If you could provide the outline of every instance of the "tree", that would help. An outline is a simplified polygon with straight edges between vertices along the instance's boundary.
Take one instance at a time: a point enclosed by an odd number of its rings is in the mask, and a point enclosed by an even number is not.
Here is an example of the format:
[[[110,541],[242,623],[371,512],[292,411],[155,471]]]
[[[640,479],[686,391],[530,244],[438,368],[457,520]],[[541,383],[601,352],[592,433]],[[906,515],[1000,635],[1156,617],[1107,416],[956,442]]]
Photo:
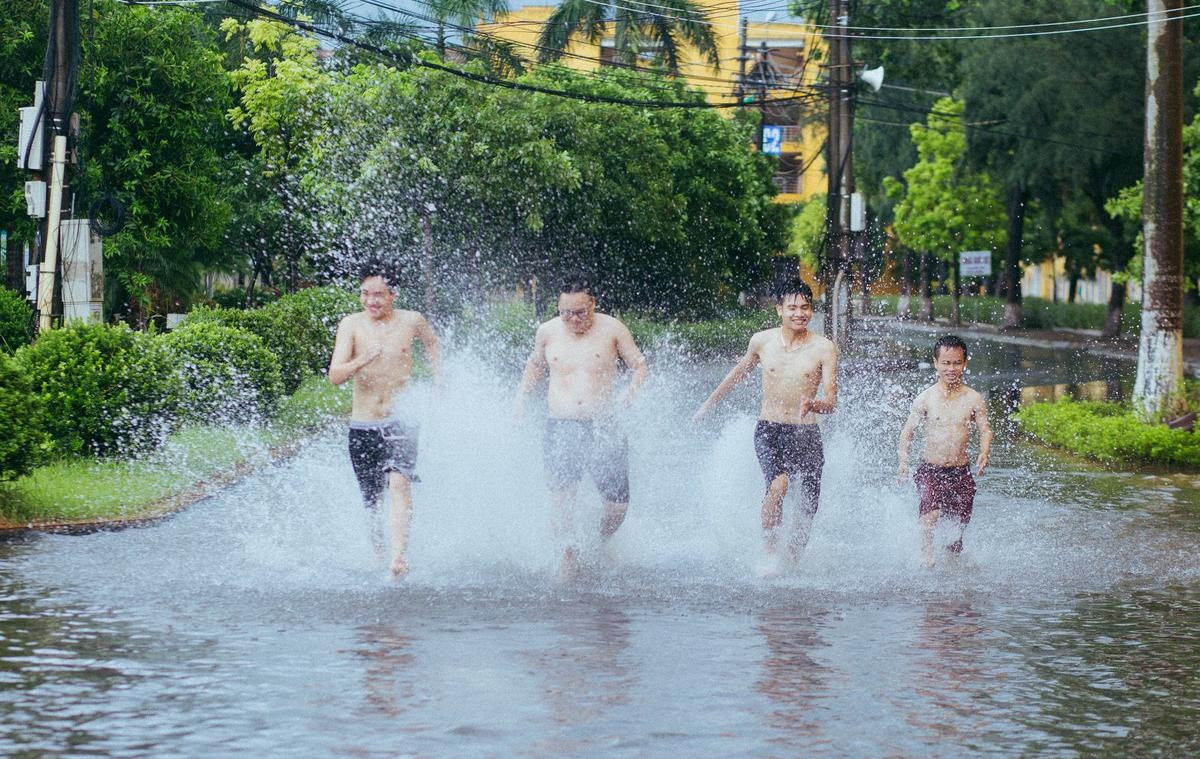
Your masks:
[[[43,60],[45,54],[49,8],[47,0],[12,0],[0,16],[0,118],[9,127],[3,131],[8,137],[0,142],[0,188],[4,188],[0,198],[0,229],[8,230],[11,241],[23,240],[32,241],[38,224],[26,214],[26,205],[23,192],[24,182],[32,178],[29,171],[17,168],[17,108],[33,105],[34,83],[41,77]]]
[[[230,209],[220,182],[225,134],[224,113],[230,103],[230,86],[211,32],[196,15],[179,9],[131,7],[105,0],[96,3],[94,33],[85,37],[84,56],[87,75],[83,77],[81,158],[87,187],[93,193],[112,192],[127,208],[125,229],[105,240],[106,283],[109,305],[123,304],[134,323],[143,323],[150,314],[176,308],[198,290],[202,271],[226,263],[228,252],[221,244]]]
[[[1003,243],[1005,215],[997,190],[986,173],[971,171],[966,164],[966,132],[961,119],[963,103],[945,98],[936,102],[926,125],[914,124],[911,128],[912,140],[918,150],[919,162],[904,172],[904,185],[889,176],[883,180],[888,192],[896,202],[894,231],[902,246],[925,253],[931,253],[948,263],[953,273],[953,298],[952,323],[959,324],[959,299],[961,291],[957,253],[967,249],[995,250]]]
[[[1050,207],[1059,204],[1063,186],[1081,187],[1114,238],[1122,236],[1125,226],[1104,211],[1104,203],[1118,188],[1129,185],[1140,173],[1142,63],[1131,59],[1127,51],[1140,48],[1139,30],[1129,27],[1088,33],[973,41],[963,53],[962,76],[970,152],[974,165],[986,167],[1002,186],[1008,217],[1006,264],[1006,327],[1019,324],[1021,297],[1019,286],[1027,207],[1035,199]],[[979,25],[1021,24],[1029,19],[1073,19],[1099,17],[1121,12],[1127,3],[1104,0],[986,0],[972,9],[972,19]],[[1124,284],[1114,287],[1109,304],[1108,333],[1115,334],[1125,293]],[[1118,271],[1125,266],[1124,244],[1111,251]]]
[[[715,36],[704,7],[691,0],[664,0],[657,4],[634,2],[617,2],[610,4],[593,0],[563,0],[549,16],[539,35],[539,61],[544,63],[560,59],[567,50],[575,36],[580,35],[591,44],[598,44],[612,25],[617,60],[631,67],[639,67],[646,52],[672,76],[680,75],[684,47],[689,45],[714,68],[719,68],[720,61]]]

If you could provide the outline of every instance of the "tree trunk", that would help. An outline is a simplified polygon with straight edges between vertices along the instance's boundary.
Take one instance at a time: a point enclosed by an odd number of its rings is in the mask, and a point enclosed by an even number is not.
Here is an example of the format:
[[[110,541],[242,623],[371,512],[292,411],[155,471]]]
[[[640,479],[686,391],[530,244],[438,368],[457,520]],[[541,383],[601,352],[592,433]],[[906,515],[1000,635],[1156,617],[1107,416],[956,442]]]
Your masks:
[[[920,281],[919,285],[921,300],[918,316],[919,321],[933,321],[932,295],[931,288],[930,256],[926,253],[920,253],[920,260],[919,277]]]
[[[1001,329],[1013,329],[1019,327],[1021,322],[1021,307],[1022,303],[1020,262],[1023,237],[1023,226],[1025,211],[1025,189],[1019,186],[1012,191],[1008,210],[1008,229],[1005,272],[1005,287],[1006,302]]]
[[[1076,302],[1078,286],[1080,276],[1078,272],[1072,272],[1069,277],[1068,296],[1068,302],[1073,304]]]
[[[961,279],[959,265],[956,256],[955,259],[951,264],[952,284],[951,289],[952,295],[951,318],[951,323],[956,327],[961,326]]]
[[[423,204],[420,211],[420,223],[422,234],[422,252],[421,265],[424,295],[424,308],[426,316],[431,318],[435,311],[434,262],[434,245],[431,224],[431,214]]]
[[[1143,195],[1143,296],[1138,364],[1133,400],[1135,411],[1144,422],[1174,416],[1182,407],[1183,367],[1182,304],[1183,282],[1183,180],[1182,176],[1183,84],[1183,32],[1181,19],[1165,20],[1164,13],[1178,13],[1183,0],[1148,0],[1147,67]]]
[[[902,320],[908,319],[911,298],[912,254],[910,250],[904,250],[901,254],[901,264],[900,293],[897,303],[897,317]]]
[[[1101,336],[1108,339],[1114,339],[1120,335],[1121,327],[1121,317],[1127,294],[1127,285],[1124,281],[1118,282],[1114,281],[1107,306],[1105,321]]]

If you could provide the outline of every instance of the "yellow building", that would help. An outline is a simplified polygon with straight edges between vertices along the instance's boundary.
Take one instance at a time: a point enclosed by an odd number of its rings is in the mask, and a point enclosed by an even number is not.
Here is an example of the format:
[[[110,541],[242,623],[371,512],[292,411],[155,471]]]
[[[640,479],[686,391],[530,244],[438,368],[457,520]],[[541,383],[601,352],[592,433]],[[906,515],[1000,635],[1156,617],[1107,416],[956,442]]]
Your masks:
[[[767,102],[804,93],[802,87],[815,83],[821,70],[812,53],[821,46],[820,32],[808,24],[789,22],[747,22],[745,32],[746,60],[741,61],[741,35],[739,5],[721,0],[697,0],[701,7],[711,8],[709,15],[716,41],[720,67],[712,67],[691,49],[681,55],[681,71],[691,87],[704,91],[710,102],[731,102],[740,94],[757,99],[765,92]],[[821,152],[825,131],[824,124],[803,126],[811,106],[800,102],[766,105],[763,124],[778,127],[780,161],[774,181],[779,190],[778,202],[801,202],[826,189],[824,157]],[[524,57],[535,58],[539,33],[556,7],[552,5],[529,5],[477,27],[479,33],[513,42]],[[560,63],[573,69],[590,71],[615,62],[611,25],[606,35],[597,45],[578,38],[567,49]],[[744,67],[745,74],[739,89],[739,75]],[[760,107],[757,102],[749,102],[745,107]]]

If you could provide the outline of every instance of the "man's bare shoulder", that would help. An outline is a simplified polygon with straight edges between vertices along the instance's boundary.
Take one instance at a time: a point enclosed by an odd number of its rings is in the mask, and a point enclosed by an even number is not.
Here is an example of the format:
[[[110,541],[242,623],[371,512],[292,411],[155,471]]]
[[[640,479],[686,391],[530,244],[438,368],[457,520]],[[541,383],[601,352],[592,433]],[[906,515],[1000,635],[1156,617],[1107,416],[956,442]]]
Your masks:
[[[362,324],[367,317],[366,313],[362,311],[358,311],[346,315],[339,321],[339,329],[351,330],[355,329],[358,325]]]
[[[776,327],[762,330],[757,332],[752,335],[749,341],[749,348],[753,350],[758,350],[769,343],[772,338],[777,338],[782,328]]]
[[[628,327],[618,318],[609,314],[597,312],[594,315],[594,326],[606,331],[612,331],[617,332],[628,331]]]

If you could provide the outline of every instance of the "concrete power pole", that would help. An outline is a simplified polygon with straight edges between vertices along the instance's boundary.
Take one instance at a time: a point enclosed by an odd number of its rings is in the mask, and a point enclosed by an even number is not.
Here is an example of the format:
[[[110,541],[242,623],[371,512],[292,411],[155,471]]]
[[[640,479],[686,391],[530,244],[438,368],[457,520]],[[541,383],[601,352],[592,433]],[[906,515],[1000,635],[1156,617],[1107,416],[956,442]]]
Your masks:
[[[78,0],[52,0],[47,58],[53,68],[47,73],[46,88],[43,99],[49,133],[52,137],[51,164],[47,191],[46,220],[43,230],[44,250],[39,273],[37,298],[38,326],[39,331],[51,329],[55,314],[55,295],[58,283],[63,196],[65,182],[67,142],[79,55],[79,21]]]
[[[1182,138],[1184,102],[1183,57],[1182,0],[1149,0],[1148,9],[1147,71],[1145,121],[1143,216],[1143,298],[1137,374],[1133,402],[1138,415],[1147,421],[1175,413],[1183,385],[1182,327],[1183,305],[1183,211]]]
[[[853,191],[853,175],[851,151],[852,117],[852,87],[853,79],[849,37],[846,28],[849,24],[849,0],[830,0],[831,26],[833,30],[827,37],[829,60],[830,109],[827,142],[828,147],[827,236],[825,276],[825,333],[841,348],[848,346],[852,308],[850,267],[852,258],[851,237],[849,230],[849,210],[850,196]]]

